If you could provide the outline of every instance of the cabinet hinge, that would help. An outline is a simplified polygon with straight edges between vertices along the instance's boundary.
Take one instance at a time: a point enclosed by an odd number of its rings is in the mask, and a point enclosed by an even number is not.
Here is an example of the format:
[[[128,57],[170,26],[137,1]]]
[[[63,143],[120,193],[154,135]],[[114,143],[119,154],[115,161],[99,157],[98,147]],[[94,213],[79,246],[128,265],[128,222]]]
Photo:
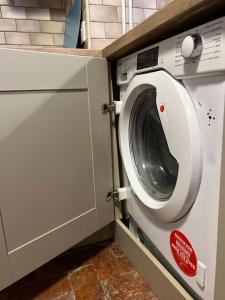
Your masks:
[[[105,103],[103,105],[102,103],[101,109],[103,114],[114,112],[116,114],[120,114],[122,103],[122,101],[114,101],[110,104]]]
[[[118,202],[129,198],[128,197],[129,188],[123,187],[124,188],[120,188],[113,190],[115,191],[111,191],[106,194],[106,201],[111,201],[109,200],[114,199],[115,202]]]

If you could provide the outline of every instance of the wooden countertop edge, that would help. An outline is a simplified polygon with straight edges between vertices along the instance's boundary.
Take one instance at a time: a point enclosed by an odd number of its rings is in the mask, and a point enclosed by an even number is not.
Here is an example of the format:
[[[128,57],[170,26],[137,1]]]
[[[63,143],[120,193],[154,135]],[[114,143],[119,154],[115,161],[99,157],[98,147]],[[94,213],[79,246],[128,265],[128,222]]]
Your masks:
[[[47,48],[35,47],[13,47],[7,48],[7,45],[4,47],[0,49],[15,49],[20,50],[42,52],[47,53],[58,54],[71,55],[86,56],[102,58],[102,51],[100,50],[79,49],[65,48],[51,48],[45,47]]]
[[[106,59],[114,60],[129,54],[146,46],[157,42],[160,40],[164,39],[197,25],[201,22],[208,21],[210,17],[216,16],[222,9],[224,12],[225,6],[223,0],[175,0],[173,1],[140,24],[103,49],[102,54]]]

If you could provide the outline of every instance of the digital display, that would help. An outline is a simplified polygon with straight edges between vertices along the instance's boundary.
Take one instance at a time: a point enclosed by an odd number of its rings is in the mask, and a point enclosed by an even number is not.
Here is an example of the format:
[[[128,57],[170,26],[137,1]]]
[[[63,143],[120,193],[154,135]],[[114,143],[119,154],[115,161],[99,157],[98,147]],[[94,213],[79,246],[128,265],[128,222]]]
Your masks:
[[[156,48],[153,48],[144,52],[138,54],[137,59],[137,70],[141,70],[142,69],[151,67],[159,65],[158,64],[158,59],[159,47],[154,47]]]

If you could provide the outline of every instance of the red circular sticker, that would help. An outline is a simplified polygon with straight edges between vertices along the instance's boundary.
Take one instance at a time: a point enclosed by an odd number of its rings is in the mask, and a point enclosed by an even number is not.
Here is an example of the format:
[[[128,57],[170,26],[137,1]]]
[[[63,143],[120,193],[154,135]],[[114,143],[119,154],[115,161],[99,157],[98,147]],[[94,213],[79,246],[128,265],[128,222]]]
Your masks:
[[[170,245],[173,256],[178,266],[181,270],[181,271],[187,275],[192,277],[196,275],[197,271],[197,258],[194,250],[191,244],[184,234],[179,231],[175,230],[171,232],[170,239]]]
[[[164,112],[165,108],[164,105],[160,105],[160,112]]]

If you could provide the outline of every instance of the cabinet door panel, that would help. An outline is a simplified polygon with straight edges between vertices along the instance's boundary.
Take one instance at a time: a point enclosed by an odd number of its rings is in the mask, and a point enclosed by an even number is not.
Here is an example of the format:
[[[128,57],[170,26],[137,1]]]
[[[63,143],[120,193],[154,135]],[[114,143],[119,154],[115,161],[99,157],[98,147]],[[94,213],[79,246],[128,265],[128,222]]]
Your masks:
[[[29,242],[67,222],[95,207],[91,144],[88,107],[88,98],[87,91],[69,91],[65,92],[50,92],[14,93],[0,94],[0,176],[1,206],[8,251],[11,252]]]
[[[9,264],[7,249],[6,247],[4,235],[3,228],[1,220],[1,216],[0,219],[0,290],[3,289],[12,283],[12,278],[10,269]]]
[[[0,91],[48,90],[65,89],[81,89],[87,88],[86,65],[86,58],[84,57],[64,55],[34,52],[30,51],[24,51],[13,49],[0,49],[0,59],[1,73],[5,76],[1,76],[0,85]]]
[[[20,248],[15,251],[9,252],[9,260],[11,268],[12,276],[14,281],[19,279],[32,271],[64,251],[69,248],[73,246],[96,231],[96,209],[92,209],[82,215],[43,235]]]
[[[13,282],[32,271],[109,223],[114,219],[113,201],[106,202],[105,193],[113,189],[112,174],[110,132],[110,116],[101,114],[101,103],[109,101],[107,63],[105,59],[91,58],[51,54],[14,50],[0,50],[0,61],[6,74],[0,85],[0,206],[4,231],[3,245],[0,244],[0,252],[5,249],[10,266]]]

